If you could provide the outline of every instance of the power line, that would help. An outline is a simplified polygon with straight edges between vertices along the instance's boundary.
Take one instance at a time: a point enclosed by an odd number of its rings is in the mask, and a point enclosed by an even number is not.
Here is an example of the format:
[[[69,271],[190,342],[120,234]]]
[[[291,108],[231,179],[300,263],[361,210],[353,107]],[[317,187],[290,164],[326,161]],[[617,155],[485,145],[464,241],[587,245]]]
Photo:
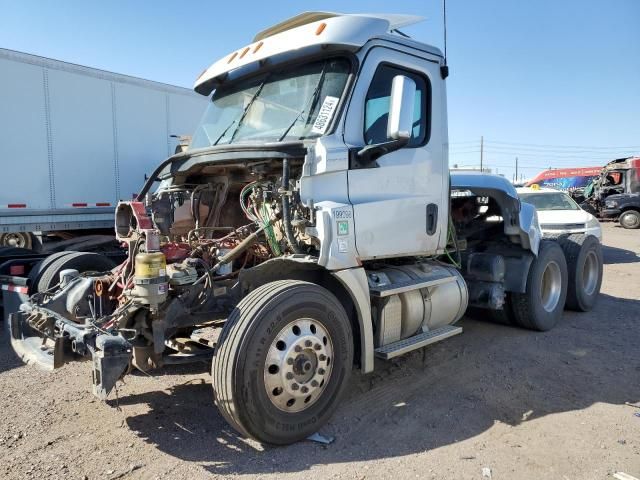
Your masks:
[[[488,143],[495,143],[507,145],[523,146],[538,147],[544,147],[564,149],[571,149],[582,148],[595,150],[628,149],[634,150],[636,149],[640,149],[640,145],[630,146],[624,146],[620,147],[616,146],[587,146],[565,145],[538,144],[524,143],[507,142],[496,140],[487,140]]]
[[[514,147],[526,150],[544,150],[561,151],[565,150],[576,151],[603,151],[604,154],[608,151],[622,151],[640,150],[640,145],[624,146],[594,146],[562,145],[540,144],[507,142],[496,140],[491,140],[485,139],[484,142],[487,146],[492,145],[496,148],[505,148]],[[477,145],[480,143],[476,140],[472,141],[450,142],[449,145]]]

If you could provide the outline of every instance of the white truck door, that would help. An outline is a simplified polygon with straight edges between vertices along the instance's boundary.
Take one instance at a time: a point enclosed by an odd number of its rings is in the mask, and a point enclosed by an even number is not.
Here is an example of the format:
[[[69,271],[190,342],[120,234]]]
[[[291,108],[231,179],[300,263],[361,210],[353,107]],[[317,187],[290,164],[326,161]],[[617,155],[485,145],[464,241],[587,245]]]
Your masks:
[[[444,150],[447,129],[441,125],[444,120],[443,85],[437,61],[431,61],[384,47],[375,47],[367,54],[351,100],[345,123],[345,141],[352,152],[359,147],[388,141],[386,133],[392,79],[397,75],[405,75],[416,82],[416,94],[414,112],[414,125],[410,141],[405,147],[382,156],[372,163],[361,165],[351,155],[348,176],[349,198],[354,210],[356,249],[361,259],[433,254],[441,250],[446,244],[448,201],[448,168]]]

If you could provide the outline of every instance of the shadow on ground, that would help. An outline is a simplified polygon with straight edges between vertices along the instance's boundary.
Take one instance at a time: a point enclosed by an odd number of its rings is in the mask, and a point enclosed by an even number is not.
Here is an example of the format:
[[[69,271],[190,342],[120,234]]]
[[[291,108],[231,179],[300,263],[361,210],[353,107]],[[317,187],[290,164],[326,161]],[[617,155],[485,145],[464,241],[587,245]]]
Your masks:
[[[2,310],[0,307],[0,373],[4,372],[23,365],[22,361],[16,355],[11,347],[10,338],[7,321],[2,320]]]
[[[640,254],[629,250],[603,245],[602,247],[604,264],[622,264],[635,263],[640,262]]]
[[[128,417],[127,423],[133,431],[160,450],[180,459],[197,463],[216,474],[295,472],[304,471],[315,465],[402,456],[436,448],[476,436],[499,422],[514,425],[550,414],[583,409],[597,402],[621,404],[640,401],[640,383],[627,380],[640,377],[640,330],[637,325],[640,302],[602,295],[596,310],[587,314],[567,313],[559,326],[551,332],[539,333],[464,319],[461,323],[465,330],[464,334],[410,355],[392,363],[380,363],[375,373],[367,376],[355,374],[340,407],[329,424],[321,432],[336,436],[336,441],[328,446],[307,442],[279,448],[260,445],[242,438],[226,424],[212,404],[211,384],[203,380],[177,385],[168,391],[152,392],[121,398],[120,405],[148,404],[148,413]]]

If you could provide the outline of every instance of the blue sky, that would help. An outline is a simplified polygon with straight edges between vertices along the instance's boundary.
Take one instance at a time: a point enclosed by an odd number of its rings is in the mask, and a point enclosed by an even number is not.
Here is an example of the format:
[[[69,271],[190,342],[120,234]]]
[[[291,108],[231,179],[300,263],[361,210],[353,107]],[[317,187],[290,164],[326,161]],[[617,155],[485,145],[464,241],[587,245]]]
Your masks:
[[[523,174],[531,176],[544,168],[602,164],[612,158],[640,151],[640,0],[448,0],[448,50],[451,75],[448,80],[449,124],[452,163],[476,166],[479,162],[479,138],[485,136],[485,164],[512,179],[514,160],[517,155]],[[190,87],[200,72],[217,58],[251,41],[255,32],[304,10],[411,13],[428,17],[426,22],[404,30],[414,38],[442,47],[441,1],[415,0],[378,1],[261,1],[225,2],[203,1],[64,1],[0,0],[0,47],[17,50],[173,84]]]

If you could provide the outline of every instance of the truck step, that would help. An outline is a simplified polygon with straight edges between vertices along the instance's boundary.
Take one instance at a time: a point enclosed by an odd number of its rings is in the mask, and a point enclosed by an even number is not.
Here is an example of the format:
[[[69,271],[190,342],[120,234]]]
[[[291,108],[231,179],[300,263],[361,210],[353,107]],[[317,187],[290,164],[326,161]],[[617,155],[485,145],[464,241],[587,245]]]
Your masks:
[[[426,280],[420,279],[412,280],[379,286],[370,287],[370,295],[373,297],[385,297],[405,292],[434,286],[456,281],[456,277],[449,275],[437,275]]]
[[[375,355],[379,358],[387,360],[404,354],[408,352],[437,342],[458,334],[462,333],[463,328],[454,326],[445,326],[434,330],[418,334],[408,338],[380,347],[375,350]]]

